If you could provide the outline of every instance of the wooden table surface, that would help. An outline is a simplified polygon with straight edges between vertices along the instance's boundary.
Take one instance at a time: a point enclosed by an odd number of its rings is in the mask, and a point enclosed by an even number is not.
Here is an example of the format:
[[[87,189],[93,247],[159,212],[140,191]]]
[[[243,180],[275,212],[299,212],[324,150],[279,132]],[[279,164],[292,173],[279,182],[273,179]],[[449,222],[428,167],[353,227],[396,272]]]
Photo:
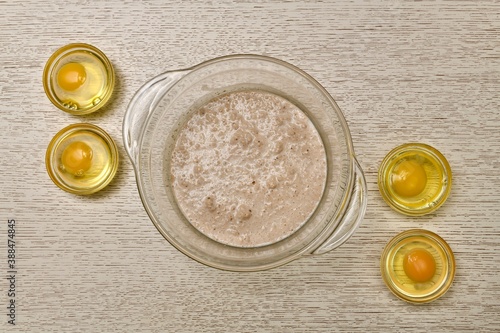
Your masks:
[[[292,1],[14,1],[0,1],[0,207],[0,276],[8,277],[8,221],[15,219],[15,297],[9,297],[10,279],[0,280],[0,331],[5,332],[484,332],[500,332],[500,1],[367,1],[355,0],[298,2]],[[368,208],[362,225],[345,245],[329,253],[304,258],[277,269],[254,273],[233,273],[216,270],[197,263],[174,249],[156,230],[144,210],[137,191],[133,169],[125,153],[121,136],[122,118],[132,95],[145,81],[166,70],[184,68],[215,57],[235,53],[254,53],[276,57],[298,66],[318,80],[337,101],[349,123],[356,153],[368,182]],[[457,267],[455,282],[446,295],[431,304],[417,306],[403,302],[392,295],[381,280],[379,262],[382,249],[395,234],[414,227],[432,230],[447,240],[455,254]],[[452,192],[446,204],[431,215],[418,218],[406,217],[391,210],[380,197],[376,183],[378,166],[389,149],[406,142],[425,142],[440,150],[450,162],[454,177]],[[121,161],[116,178],[105,190],[93,196],[76,196],[62,191],[49,180],[44,163],[45,149],[55,133],[67,125],[82,122],[93,123],[105,129],[118,143]],[[44,94],[41,77],[44,66],[52,52],[71,42],[86,42],[102,49],[116,68],[117,82],[112,102],[99,112],[86,116],[72,116],[56,109]],[[8,323],[10,299],[15,299],[15,326]]]

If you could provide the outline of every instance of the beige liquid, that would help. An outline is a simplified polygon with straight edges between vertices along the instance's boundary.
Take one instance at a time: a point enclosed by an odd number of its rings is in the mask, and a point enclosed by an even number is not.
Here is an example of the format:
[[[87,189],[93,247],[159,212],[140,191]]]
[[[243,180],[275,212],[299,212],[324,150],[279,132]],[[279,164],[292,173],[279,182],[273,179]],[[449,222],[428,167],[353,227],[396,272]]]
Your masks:
[[[225,244],[241,247],[256,247],[277,242],[291,235],[301,227],[314,212],[322,196],[326,181],[327,169],[325,149],[318,132],[307,116],[296,106],[282,97],[262,91],[241,91],[219,96],[197,110],[179,133],[171,158],[171,175],[173,190],[179,207],[189,222],[201,232],[212,239]]]

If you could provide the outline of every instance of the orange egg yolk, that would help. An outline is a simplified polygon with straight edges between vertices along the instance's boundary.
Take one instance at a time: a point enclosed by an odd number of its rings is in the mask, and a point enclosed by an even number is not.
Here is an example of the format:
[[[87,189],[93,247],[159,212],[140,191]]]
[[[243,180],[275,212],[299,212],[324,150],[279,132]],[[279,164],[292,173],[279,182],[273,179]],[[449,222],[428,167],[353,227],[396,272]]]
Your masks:
[[[394,169],[392,175],[392,187],[395,192],[399,195],[405,197],[411,197],[415,196],[419,194],[425,189],[427,182],[427,176],[425,171],[421,164],[413,160],[405,160],[398,164]]]
[[[76,176],[82,176],[85,172],[89,170],[92,164],[93,152],[91,148],[84,142],[77,141],[68,145],[65,149],[62,154],[61,161],[63,166],[66,171]]]
[[[426,282],[432,279],[435,274],[436,269],[436,265],[435,260],[431,253],[424,249],[417,248],[411,251],[405,255],[403,263],[403,268],[406,275],[412,280],[416,282]]]
[[[61,67],[57,74],[57,82],[60,88],[67,91],[73,91],[77,89],[83,85],[86,79],[86,74],[85,67],[78,63],[67,63]]]

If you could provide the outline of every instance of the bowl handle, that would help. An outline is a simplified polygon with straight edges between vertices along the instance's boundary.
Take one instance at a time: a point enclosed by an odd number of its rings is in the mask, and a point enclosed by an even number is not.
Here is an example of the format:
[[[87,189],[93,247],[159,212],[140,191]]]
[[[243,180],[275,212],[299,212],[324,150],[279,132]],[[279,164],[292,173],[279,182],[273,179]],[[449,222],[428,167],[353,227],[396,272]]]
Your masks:
[[[140,141],[142,137],[143,131],[149,116],[166,92],[181,78],[192,70],[180,70],[178,71],[170,71],[157,76],[143,85],[133,97],[126,110],[122,127],[123,138],[125,149],[135,167],[138,167],[139,147]]]
[[[365,214],[367,203],[367,184],[362,170],[359,164],[355,158],[353,158],[354,162],[354,186],[349,203],[340,223],[330,237],[312,253],[315,254],[322,254],[332,250],[338,247],[348,240],[360,224]]]

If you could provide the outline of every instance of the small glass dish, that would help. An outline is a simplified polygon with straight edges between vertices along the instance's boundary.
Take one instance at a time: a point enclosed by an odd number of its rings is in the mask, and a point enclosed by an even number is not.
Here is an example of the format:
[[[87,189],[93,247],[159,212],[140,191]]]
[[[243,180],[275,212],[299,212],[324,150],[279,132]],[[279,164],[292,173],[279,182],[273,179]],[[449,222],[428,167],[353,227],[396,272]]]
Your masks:
[[[50,101],[57,107],[66,112],[76,115],[82,115],[91,113],[103,107],[109,100],[112,94],[114,88],[115,76],[114,70],[111,63],[103,52],[91,45],[80,43],[76,43],[67,45],[59,49],[49,58],[44,69],[43,76],[43,83],[45,92]]]
[[[412,229],[401,233],[397,235],[387,244],[382,253],[381,260],[381,274],[384,281],[388,288],[398,297],[406,301],[413,303],[424,303],[432,301],[444,295],[451,285],[453,281],[455,273],[455,261],[453,253],[450,247],[441,237],[434,233],[426,230],[416,229]],[[431,273],[427,276],[425,270],[429,270],[429,265],[426,266],[425,258],[420,262],[413,257],[407,258],[417,251],[423,252],[431,256],[431,260],[434,262]],[[414,268],[407,268],[406,264],[409,260],[413,260]]]
[[[397,211],[406,215],[417,216],[428,214],[439,208],[447,199],[451,190],[452,178],[452,171],[446,158],[437,150],[429,145],[418,143],[409,143],[397,147],[390,151],[381,163],[378,173],[378,184],[381,195],[388,205]]]
[[[61,189],[73,194],[86,195],[94,193],[101,190],[109,184],[115,175],[118,167],[119,157],[116,145],[112,138],[103,129],[91,124],[82,123],[68,126],[57,133],[48,145],[45,161],[48,174],[54,183]]]

